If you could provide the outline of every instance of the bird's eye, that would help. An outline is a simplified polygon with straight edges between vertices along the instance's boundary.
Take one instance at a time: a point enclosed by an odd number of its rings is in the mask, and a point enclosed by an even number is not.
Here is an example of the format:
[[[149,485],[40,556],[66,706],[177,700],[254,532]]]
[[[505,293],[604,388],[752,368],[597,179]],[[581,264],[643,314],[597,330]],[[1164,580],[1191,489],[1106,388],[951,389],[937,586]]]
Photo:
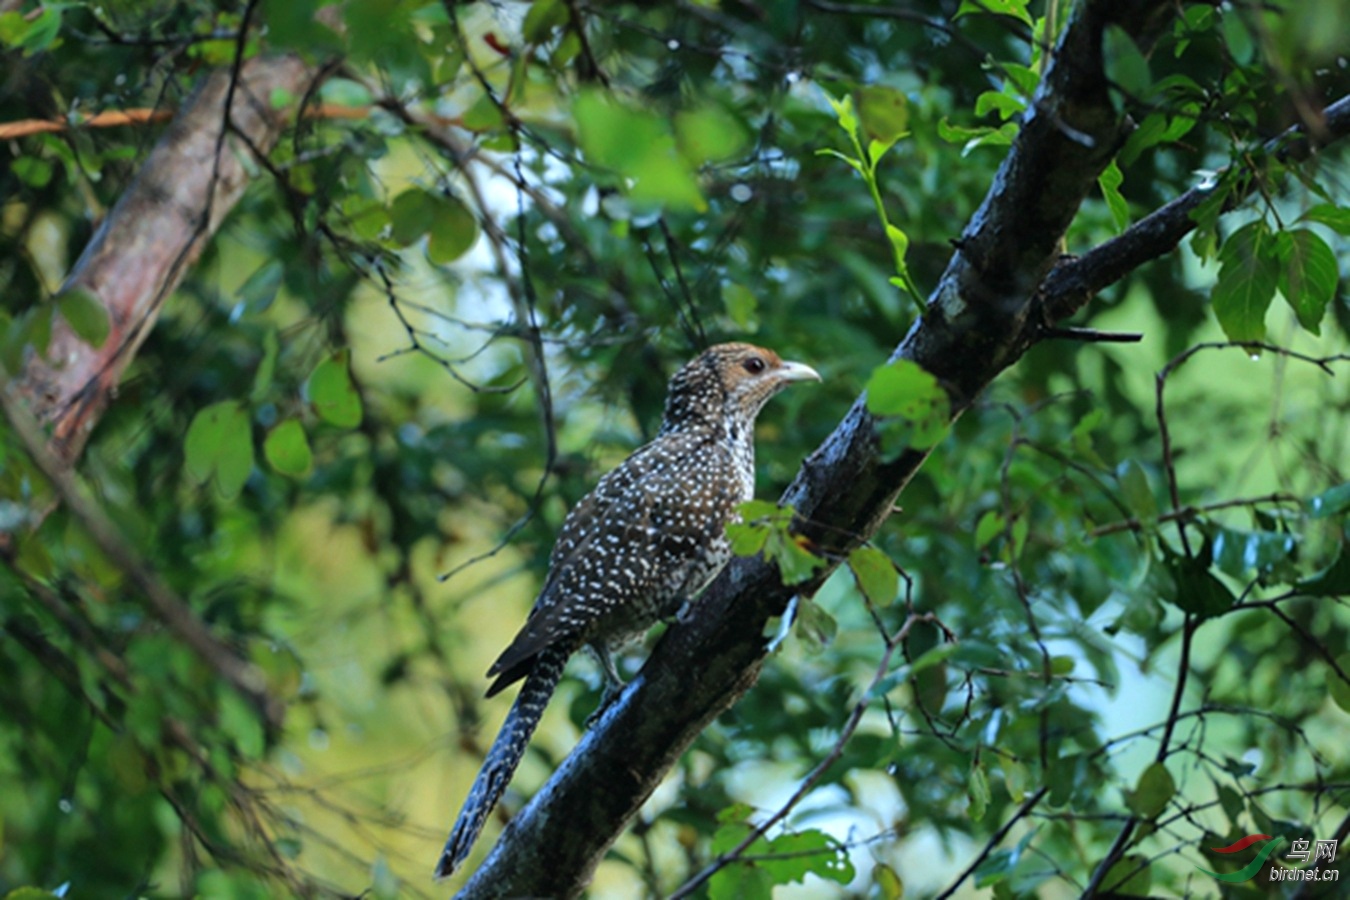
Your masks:
[[[752,356],[743,362],[743,367],[749,374],[760,374],[765,370],[766,364],[762,358],[756,356]]]

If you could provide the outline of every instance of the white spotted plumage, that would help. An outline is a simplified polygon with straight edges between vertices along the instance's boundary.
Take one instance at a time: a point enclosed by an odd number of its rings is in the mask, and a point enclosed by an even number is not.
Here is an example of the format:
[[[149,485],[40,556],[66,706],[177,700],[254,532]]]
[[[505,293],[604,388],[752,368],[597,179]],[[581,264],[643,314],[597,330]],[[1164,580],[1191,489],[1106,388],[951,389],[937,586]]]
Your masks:
[[[524,677],[525,683],[474,784],[436,869],[437,878],[447,876],[462,861],[510,778],[571,653],[589,643],[606,662],[612,649],[642,634],[659,620],[673,616],[714,578],[732,556],[725,530],[738,505],[754,497],[754,420],[768,399],[793,381],[820,378],[808,365],[783,361],[771,351],[740,342],[714,346],[680,369],[670,381],[662,427],[655,438],[602,478],[566,517],[552,552],[548,577],[524,627],[487,673],[496,677],[487,696]]]

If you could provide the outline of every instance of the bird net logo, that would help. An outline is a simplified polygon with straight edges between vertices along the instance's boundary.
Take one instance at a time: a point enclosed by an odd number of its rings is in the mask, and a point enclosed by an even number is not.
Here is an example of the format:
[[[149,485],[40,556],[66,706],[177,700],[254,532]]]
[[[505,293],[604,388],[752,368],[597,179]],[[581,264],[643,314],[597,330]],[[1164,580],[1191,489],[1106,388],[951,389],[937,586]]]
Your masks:
[[[1314,844],[1307,839],[1295,839],[1284,857],[1299,865],[1286,865],[1273,860],[1269,875],[1271,881],[1339,881],[1339,870],[1335,868],[1322,868],[1320,863],[1335,863],[1339,839],[1317,839]],[[1284,837],[1273,837],[1267,834],[1253,834],[1242,838],[1227,847],[1210,848],[1213,852],[1223,854],[1237,854],[1256,845],[1261,845],[1256,857],[1242,868],[1234,872],[1220,873],[1197,867],[1203,872],[1221,881],[1231,883],[1245,882],[1257,876],[1268,859],[1285,841]]]

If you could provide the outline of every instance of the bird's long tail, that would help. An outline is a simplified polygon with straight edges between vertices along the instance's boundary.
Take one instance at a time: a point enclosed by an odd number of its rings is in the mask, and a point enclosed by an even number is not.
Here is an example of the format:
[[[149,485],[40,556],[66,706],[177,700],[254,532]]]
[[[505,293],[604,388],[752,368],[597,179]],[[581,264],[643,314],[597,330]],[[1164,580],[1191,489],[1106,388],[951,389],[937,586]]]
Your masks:
[[[465,859],[485,824],[486,819],[498,802],[523,756],[529,740],[539,723],[544,710],[559,683],[567,660],[574,649],[565,641],[544,648],[538,655],[478,774],[449,837],[435,870],[436,880],[448,877]]]

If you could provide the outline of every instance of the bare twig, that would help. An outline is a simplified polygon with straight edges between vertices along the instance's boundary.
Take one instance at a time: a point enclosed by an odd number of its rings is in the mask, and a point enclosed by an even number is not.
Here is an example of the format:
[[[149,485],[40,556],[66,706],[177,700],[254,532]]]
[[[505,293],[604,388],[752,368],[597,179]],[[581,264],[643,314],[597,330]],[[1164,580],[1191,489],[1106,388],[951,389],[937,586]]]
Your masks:
[[[896,649],[902,646],[914,624],[933,621],[932,614],[910,613],[898,631],[886,639],[886,646],[872,679],[853,708],[833,746],[804,779],[797,789],[777,811],[750,830],[748,834],[733,847],[720,855],[671,894],[669,900],[678,900],[693,893],[723,868],[741,858],[745,851],[788,815],[810,792],[833,764],[841,757],[849,740],[860,724],[873,699],[874,689],[889,675],[891,659]]]

